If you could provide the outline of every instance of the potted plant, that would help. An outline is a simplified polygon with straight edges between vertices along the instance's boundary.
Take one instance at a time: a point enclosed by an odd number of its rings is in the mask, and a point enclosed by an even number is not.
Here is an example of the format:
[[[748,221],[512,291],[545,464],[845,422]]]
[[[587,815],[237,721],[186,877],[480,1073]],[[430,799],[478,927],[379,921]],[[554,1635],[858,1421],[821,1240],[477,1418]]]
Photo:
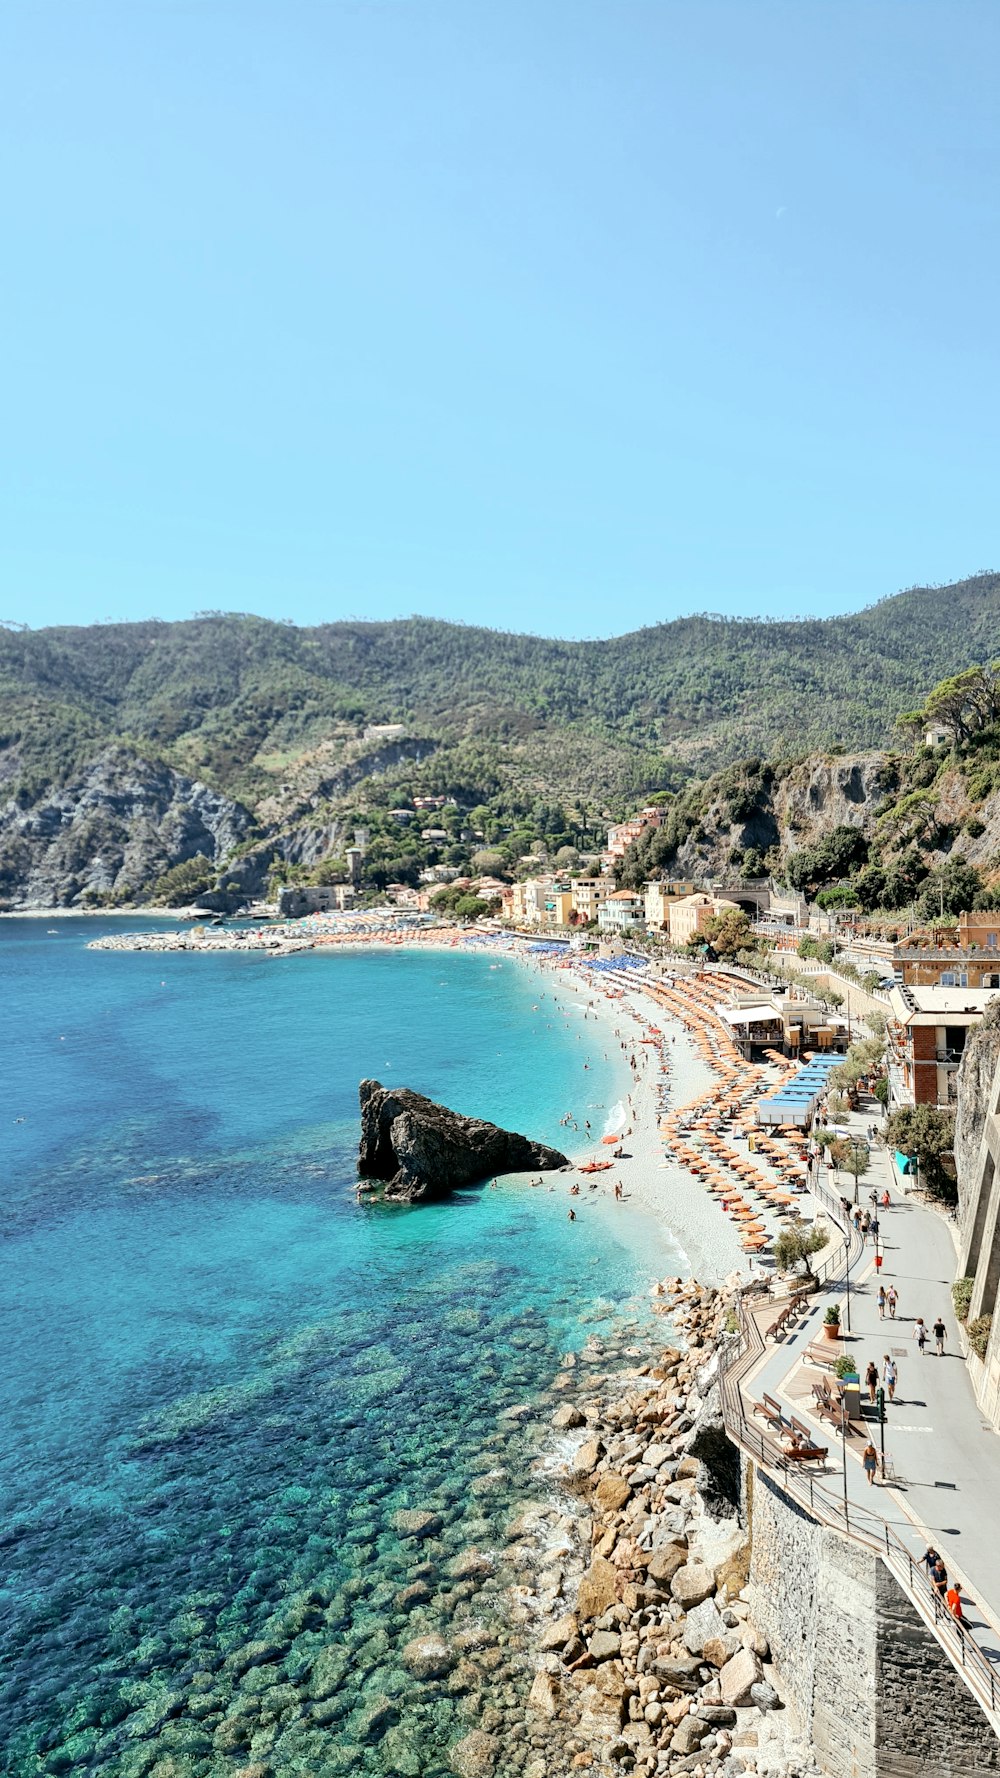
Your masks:
[[[843,1383],[858,1383],[860,1379],[854,1359],[845,1355],[836,1359],[832,1367],[834,1375]]]
[[[823,1323],[823,1332],[826,1339],[833,1341],[838,1340],[840,1335],[840,1306],[831,1304],[825,1311]]]

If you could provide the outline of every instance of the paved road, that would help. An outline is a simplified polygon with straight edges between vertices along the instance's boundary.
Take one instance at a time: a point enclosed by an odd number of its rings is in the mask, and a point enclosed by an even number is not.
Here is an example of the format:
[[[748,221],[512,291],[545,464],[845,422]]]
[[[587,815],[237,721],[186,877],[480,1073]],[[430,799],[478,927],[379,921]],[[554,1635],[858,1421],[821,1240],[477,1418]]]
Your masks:
[[[903,1195],[888,1152],[875,1148],[870,1169],[859,1183],[859,1198],[867,1209],[870,1189],[890,1189],[891,1208],[879,1212],[884,1282],[894,1284],[900,1296],[895,1320],[878,1318],[874,1250],[869,1242],[863,1259],[854,1265],[850,1290],[852,1334],[846,1338],[862,1379],[870,1357],[881,1371],[885,1353],[894,1356],[898,1370],[896,1400],[887,1407],[885,1443],[892,1484],[868,1488],[857,1454],[847,1454],[848,1501],[877,1509],[918,1557],[931,1541],[962,1582],[965,1613],[984,1648],[1000,1657],[1000,1539],[994,1529],[1000,1501],[1000,1439],[984,1420],[976,1404],[958,1338],[950,1291],[956,1268],[955,1248],[945,1215]],[[830,1300],[846,1301],[844,1287],[820,1297],[803,1326],[774,1350],[752,1383],[752,1393],[786,1394],[782,1385],[808,1341],[818,1338],[824,1308]],[[932,1338],[922,1358],[912,1330],[919,1314],[930,1327],[940,1314],[948,1329],[944,1357],[936,1356]],[[822,1438],[839,1473],[823,1477],[828,1492],[843,1492],[843,1472],[836,1428],[826,1425]],[[873,1102],[849,1120],[859,1135],[881,1114]],[[833,1188],[853,1198],[853,1180],[844,1179]],[[990,1623],[985,1639],[979,1632],[980,1615],[975,1601]],[[872,1442],[879,1444],[878,1426],[872,1421]]]

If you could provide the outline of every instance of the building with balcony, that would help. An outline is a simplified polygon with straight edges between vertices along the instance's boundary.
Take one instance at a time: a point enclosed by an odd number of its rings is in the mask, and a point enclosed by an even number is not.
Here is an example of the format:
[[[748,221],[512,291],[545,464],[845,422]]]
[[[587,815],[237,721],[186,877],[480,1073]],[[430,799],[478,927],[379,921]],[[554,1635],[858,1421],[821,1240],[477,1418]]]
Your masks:
[[[931,1105],[953,1109],[957,1100],[957,1075],[970,1030],[979,1024],[990,1002],[1000,997],[993,989],[937,986],[898,986],[889,993],[892,1016],[887,1027],[887,1062],[890,1090],[890,1110],[903,1105]]]
[[[636,891],[623,889],[613,893],[601,904],[598,914],[598,927],[602,934],[623,935],[645,930],[645,911],[643,895]]]
[[[573,898],[573,910],[578,924],[585,924],[597,920],[600,907],[614,892],[614,879],[606,877],[571,878],[570,886]]]
[[[1000,911],[973,911],[962,913],[954,925],[922,929],[913,932],[893,946],[891,956],[893,973],[902,985],[1000,989]]]

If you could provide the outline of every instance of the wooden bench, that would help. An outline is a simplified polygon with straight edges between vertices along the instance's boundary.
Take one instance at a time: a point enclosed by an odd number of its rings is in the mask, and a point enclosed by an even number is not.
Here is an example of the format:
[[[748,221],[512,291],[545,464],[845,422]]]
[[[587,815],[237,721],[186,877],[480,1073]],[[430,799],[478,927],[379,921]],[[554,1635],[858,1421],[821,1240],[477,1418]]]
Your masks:
[[[807,1446],[802,1446],[797,1450],[789,1449],[784,1453],[791,1461],[802,1462],[825,1462],[828,1456],[829,1448],[815,1445],[811,1443]]]
[[[780,1410],[768,1405],[768,1399],[766,1395],[763,1401],[753,1401],[753,1412],[762,1416],[773,1430],[788,1432],[788,1427]]]
[[[763,1395],[763,1400],[766,1410],[773,1416],[783,1423],[785,1422],[785,1412],[783,1406],[772,1396],[765,1392]]]

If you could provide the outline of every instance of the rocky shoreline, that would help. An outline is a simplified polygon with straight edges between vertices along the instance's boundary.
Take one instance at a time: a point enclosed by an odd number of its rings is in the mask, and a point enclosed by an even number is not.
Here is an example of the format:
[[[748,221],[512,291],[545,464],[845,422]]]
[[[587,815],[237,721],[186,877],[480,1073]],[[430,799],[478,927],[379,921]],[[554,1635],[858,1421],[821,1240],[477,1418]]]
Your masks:
[[[126,952],[262,952],[274,955],[285,955],[314,948],[314,941],[289,928],[274,927],[233,931],[193,928],[181,931],[110,934],[87,942],[87,950]]]
[[[718,1291],[678,1280],[665,1287],[663,1306],[686,1341],[612,1377],[606,1371],[616,1352],[598,1341],[567,1357],[553,1384],[553,1431],[578,1441],[559,1466],[558,1477],[579,1503],[574,1550],[548,1552],[532,1593],[523,1589],[521,1614],[543,1613],[525,1725],[529,1748],[523,1778],[551,1778],[570,1772],[658,1774],[689,1772],[696,1778],[733,1778],[758,1771],[793,1778],[818,1771],[776,1686],[766,1641],[751,1621],[747,1595],[750,1544],[739,1514],[739,1461],[723,1430],[713,1381],[731,1310],[733,1287]],[[491,1770],[489,1738],[480,1728],[453,1750],[453,1764],[463,1778]],[[545,1510],[531,1509],[511,1526],[511,1535],[545,1544]],[[632,1346],[618,1355],[641,1357]]]

